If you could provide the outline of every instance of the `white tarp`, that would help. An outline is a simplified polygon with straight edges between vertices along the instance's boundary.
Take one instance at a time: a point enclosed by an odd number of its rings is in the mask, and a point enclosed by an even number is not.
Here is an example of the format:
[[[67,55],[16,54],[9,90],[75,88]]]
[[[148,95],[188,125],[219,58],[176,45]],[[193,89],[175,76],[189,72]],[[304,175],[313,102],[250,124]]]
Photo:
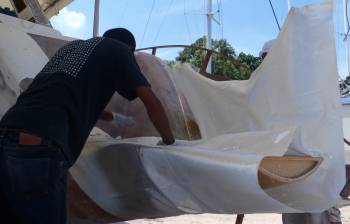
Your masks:
[[[99,135],[91,137],[82,156],[71,171],[75,179],[86,193],[101,207],[115,215],[127,217],[170,215],[191,212],[197,213],[206,212],[221,213],[242,212],[246,213],[263,212],[320,212],[336,204],[345,179],[343,139],[337,75],[335,44],[333,28],[333,9],[332,0],[291,10],[281,31],[270,52],[262,64],[253,74],[250,80],[240,81],[215,82],[202,77],[188,65],[178,65],[172,69],[153,56],[145,57],[147,65],[163,63],[179,91],[184,93],[199,125],[203,140],[191,142],[180,141],[177,146],[156,147],[157,138],[140,138],[129,140],[115,140],[107,136]],[[317,171],[303,181],[263,191],[257,183],[257,168],[264,155],[309,155],[322,157],[323,161]]]

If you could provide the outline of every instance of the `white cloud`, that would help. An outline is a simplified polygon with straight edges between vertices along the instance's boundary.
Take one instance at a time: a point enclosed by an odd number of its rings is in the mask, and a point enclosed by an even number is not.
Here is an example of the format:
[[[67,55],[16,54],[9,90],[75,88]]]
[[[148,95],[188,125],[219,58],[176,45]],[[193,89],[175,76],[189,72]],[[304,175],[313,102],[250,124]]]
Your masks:
[[[58,30],[64,35],[73,37],[82,38],[84,37],[85,26],[86,22],[86,17],[83,13],[74,11],[70,11],[69,9],[65,8],[63,8],[59,13],[59,14],[51,19],[51,22],[54,28]]]

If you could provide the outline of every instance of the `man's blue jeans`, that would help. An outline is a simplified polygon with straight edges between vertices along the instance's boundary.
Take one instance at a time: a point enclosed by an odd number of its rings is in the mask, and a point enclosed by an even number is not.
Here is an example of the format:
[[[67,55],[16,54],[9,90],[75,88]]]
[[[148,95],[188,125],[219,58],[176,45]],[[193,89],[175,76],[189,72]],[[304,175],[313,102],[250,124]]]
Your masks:
[[[0,129],[0,182],[0,223],[47,224],[65,224],[67,219],[66,214],[66,205],[67,177],[68,163],[60,148],[54,144],[49,140],[43,140],[40,145],[24,145],[18,143],[18,138],[20,131],[12,130],[4,130]]]

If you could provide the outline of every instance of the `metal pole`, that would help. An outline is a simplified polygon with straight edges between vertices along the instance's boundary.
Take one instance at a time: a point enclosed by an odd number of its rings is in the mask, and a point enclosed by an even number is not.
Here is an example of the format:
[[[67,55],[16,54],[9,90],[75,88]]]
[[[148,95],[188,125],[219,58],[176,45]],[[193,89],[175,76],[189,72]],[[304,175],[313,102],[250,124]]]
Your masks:
[[[212,20],[213,16],[212,9],[212,0],[207,0],[207,33],[206,37],[207,41],[207,48],[211,50],[212,50]],[[211,74],[212,72],[212,62],[210,58],[207,69],[207,72]]]
[[[93,37],[97,37],[99,33],[99,16],[100,4],[100,0],[95,0],[94,17],[93,35]]]
[[[349,61],[349,52],[348,39],[346,36],[344,39],[345,50],[346,62],[346,74],[347,72],[346,76],[350,75],[349,74],[350,69],[349,66],[350,66]],[[346,12],[347,14],[346,0],[343,0],[343,5],[344,21],[344,35],[348,34],[347,33],[347,29],[348,29],[347,25],[347,21]]]
[[[291,0],[287,0],[288,12],[290,11],[291,7]]]

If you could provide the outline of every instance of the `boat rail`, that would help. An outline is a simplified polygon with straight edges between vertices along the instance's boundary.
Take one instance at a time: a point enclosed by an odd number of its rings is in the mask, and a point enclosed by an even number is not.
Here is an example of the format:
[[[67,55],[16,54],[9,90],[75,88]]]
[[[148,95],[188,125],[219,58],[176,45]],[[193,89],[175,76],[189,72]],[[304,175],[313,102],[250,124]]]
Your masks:
[[[167,48],[191,48],[199,50],[202,50],[206,52],[206,54],[202,62],[202,65],[200,69],[199,67],[199,72],[202,74],[206,74],[206,72],[210,59],[212,55],[216,55],[223,58],[228,60],[234,64],[235,65],[240,67],[244,67],[246,69],[250,72],[252,72],[252,70],[249,66],[230,56],[228,56],[219,52],[205,48],[192,45],[159,45],[161,46],[157,46],[142,48],[137,49],[136,51],[141,51],[152,50],[152,55],[156,56],[157,51],[158,49]]]

